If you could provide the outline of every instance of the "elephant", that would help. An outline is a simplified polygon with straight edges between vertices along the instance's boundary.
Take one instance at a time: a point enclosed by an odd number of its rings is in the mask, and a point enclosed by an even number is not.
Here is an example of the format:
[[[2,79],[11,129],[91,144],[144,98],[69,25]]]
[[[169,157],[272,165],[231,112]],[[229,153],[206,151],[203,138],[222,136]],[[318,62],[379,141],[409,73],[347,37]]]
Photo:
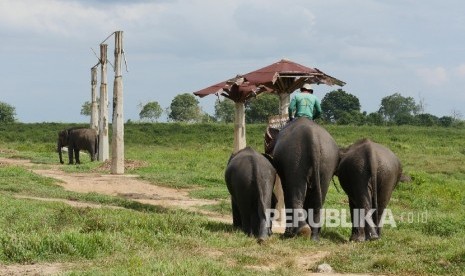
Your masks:
[[[298,235],[309,237],[313,240],[319,240],[321,228],[320,218],[322,209],[329,186],[331,180],[337,168],[339,157],[339,148],[331,135],[322,127],[313,121],[305,117],[300,117],[288,123],[277,135],[275,144],[272,155],[275,167],[280,178],[284,194],[284,200],[287,214],[291,210],[293,212],[287,217],[285,236],[292,236]],[[304,219],[301,212],[307,212]]]
[[[95,161],[98,151],[98,134],[95,129],[85,128],[81,128],[78,127],[74,128],[70,128],[59,132],[58,135],[57,150],[59,154],[60,163],[63,164],[64,162],[62,158],[62,147],[68,146],[69,165],[74,163],[73,156],[73,151],[76,160],[76,164],[80,164],[79,153],[80,150],[87,150],[91,157],[91,161]]]
[[[254,235],[259,243],[265,241],[271,234],[271,221],[267,221],[268,216],[266,215],[267,209],[271,210],[276,201],[273,197],[273,188],[276,176],[276,171],[267,155],[259,153],[250,147],[247,147],[230,156],[225,172],[225,180],[231,199],[233,222],[233,226],[239,228],[248,235]]]
[[[336,174],[343,189],[348,196],[351,214],[352,230],[350,241],[361,241],[378,239],[381,235],[382,223],[380,225],[380,220],[394,189],[403,176],[401,163],[397,156],[389,149],[384,146],[374,142],[369,139],[361,139],[345,149],[340,149],[340,162]],[[373,224],[363,221],[365,216],[367,216],[372,219]],[[373,212],[371,216],[369,214],[370,210]]]

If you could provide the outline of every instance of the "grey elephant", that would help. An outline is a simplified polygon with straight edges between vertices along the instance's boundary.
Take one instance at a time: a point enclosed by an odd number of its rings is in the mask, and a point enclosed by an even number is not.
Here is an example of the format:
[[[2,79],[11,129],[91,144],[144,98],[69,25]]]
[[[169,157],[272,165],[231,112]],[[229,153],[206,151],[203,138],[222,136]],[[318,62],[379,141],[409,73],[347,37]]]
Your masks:
[[[267,239],[271,233],[271,221],[267,221],[268,216],[266,215],[267,209],[274,208],[273,189],[276,176],[276,171],[268,157],[259,153],[249,146],[230,156],[225,173],[225,179],[231,198],[233,221],[233,226],[239,228],[248,235],[253,235],[261,242]]]
[[[367,139],[361,139],[345,149],[341,149],[340,155],[341,159],[338,168],[337,173],[341,186],[348,196],[351,213],[352,228],[351,241],[361,241],[377,239],[381,236],[382,225],[380,222],[381,217],[391,197],[393,190],[403,175],[402,170],[401,163],[396,155],[389,149],[384,146]],[[364,221],[365,215],[372,219],[372,226],[368,221]],[[371,209],[372,215],[370,216],[370,211]]]
[[[339,157],[339,149],[333,137],[322,127],[308,118],[301,117],[292,121],[283,128],[277,136],[273,152],[273,160],[282,184],[286,212],[290,212],[287,217],[291,219],[286,221],[286,230],[285,234],[289,236],[299,235],[310,237],[314,240],[318,240],[321,228],[320,217],[320,213],[325,200],[331,178],[332,178],[337,168]]]
[[[63,164],[64,162],[62,158],[62,147],[68,146],[69,165],[74,163],[73,157],[73,153],[76,160],[76,164],[80,164],[79,151],[84,150],[88,151],[91,157],[91,161],[95,161],[98,151],[98,135],[96,130],[88,128],[69,128],[58,133],[57,150],[59,154],[60,163]]]

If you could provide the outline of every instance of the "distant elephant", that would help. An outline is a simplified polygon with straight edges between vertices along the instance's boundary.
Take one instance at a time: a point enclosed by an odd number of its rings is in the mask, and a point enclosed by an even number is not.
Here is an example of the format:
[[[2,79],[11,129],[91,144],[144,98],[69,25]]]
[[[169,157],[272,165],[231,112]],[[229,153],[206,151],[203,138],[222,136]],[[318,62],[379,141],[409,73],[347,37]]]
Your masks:
[[[348,196],[351,213],[352,228],[351,241],[361,241],[377,239],[381,236],[381,231],[382,225],[379,224],[380,220],[395,187],[401,178],[402,174],[402,170],[401,163],[395,154],[389,149],[368,139],[362,139],[345,149],[341,149],[340,156],[340,161],[337,172],[340,183],[342,187]],[[370,226],[368,222],[362,221],[372,208],[374,212],[371,217],[375,227]],[[358,221],[353,220],[358,217]]]
[[[225,179],[231,198],[233,221],[234,226],[242,229],[242,231],[249,235],[253,235],[261,242],[268,238],[271,233],[271,221],[267,221],[266,210],[274,208],[273,187],[276,176],[276,171],[271,162],[266,156],[259,153],[249,146],[230,156],[225,173]]]
[[[76,160],[76,164],[80,164],[79,153],[80,150],[84,150],[88,151],[91,157],[91,161],[95,161],[98,151],[98,135],[96,129],[84,128],[71,128],[59,132],[58,136],[57,149],[59,155],[60,163],[63,164],[64,162],[62,159],[62,147],[68,146],[69,164],[73,164],[73,151]]]
[[[286,221],[287,226],[285,234],[290,236],[299,235],[310,237],[314,240],[318,240],[321,228],[320,221],[320,212],[324,203],[330,181],[336,171],[339,158],[339,149],[333,137],[322,127],[308,118],[301,117],[292,121],[283,128],[277,136],[273,152],[273,160],[282,184],[286,211],[291,219]],[[299,214],[303,209],[306,213],[304,219]]]

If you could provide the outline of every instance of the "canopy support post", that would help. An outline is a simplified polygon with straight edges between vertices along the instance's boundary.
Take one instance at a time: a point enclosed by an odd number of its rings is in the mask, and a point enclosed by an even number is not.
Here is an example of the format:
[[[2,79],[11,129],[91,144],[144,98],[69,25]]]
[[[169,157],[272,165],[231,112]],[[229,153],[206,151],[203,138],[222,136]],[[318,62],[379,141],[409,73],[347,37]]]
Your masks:
[[[288,108],[290,104],[290,94],[288,93],[278,93],[279,99],[279,114],[281,115],[288,114]]]
[[[236,153],[242,149],[246,147],[246,139],[245,118],[245,104],[242,102],[236,102],[235,105],[235,113],[234,134],[234,144],[233,149],[234,149],[233,153]]]

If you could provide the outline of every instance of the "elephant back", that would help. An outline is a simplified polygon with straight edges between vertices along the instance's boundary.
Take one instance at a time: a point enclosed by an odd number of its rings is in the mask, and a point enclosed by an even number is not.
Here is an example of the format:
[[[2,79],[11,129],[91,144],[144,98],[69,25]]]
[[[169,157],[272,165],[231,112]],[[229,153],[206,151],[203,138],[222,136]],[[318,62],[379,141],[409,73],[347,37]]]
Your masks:
[[[289,162],[292,160],[298,160],[303,154],[316,153],[321,154],[321,161],[336,168],[339,157],[339,149],[334,139],[327,130],[313,121],[305,117],[301,117],[293,121],[281,130],[278,134],[273,152],[274,160],[278,162],[282,161]]]

